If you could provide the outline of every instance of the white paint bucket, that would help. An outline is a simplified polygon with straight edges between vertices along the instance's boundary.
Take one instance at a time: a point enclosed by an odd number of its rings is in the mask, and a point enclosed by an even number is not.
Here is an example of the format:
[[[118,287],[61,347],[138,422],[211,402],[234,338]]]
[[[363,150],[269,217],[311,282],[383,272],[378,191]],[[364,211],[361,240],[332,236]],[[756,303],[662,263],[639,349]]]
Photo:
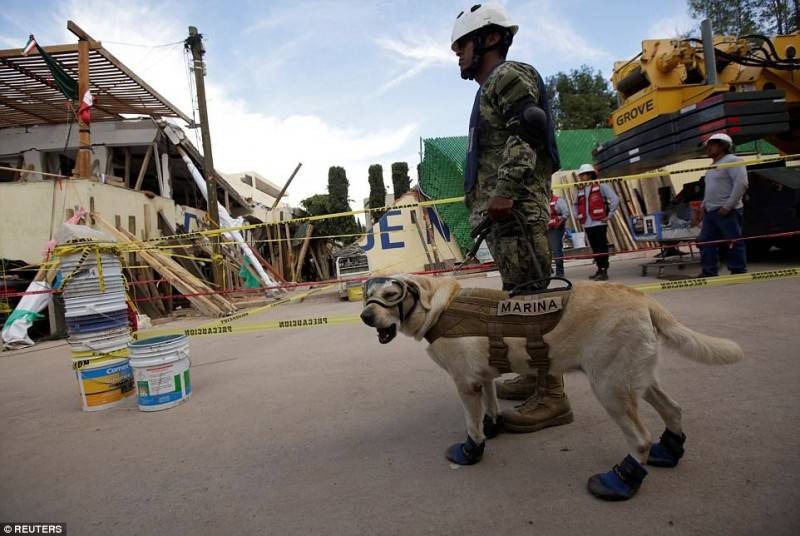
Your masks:
[[[97,411],[119,406],[129,396],[134,393],[133,376],[127,358],[120,358],[108,359],[105,355],[89,361],[78,368],[73,360],[73,365],[79,385],[84,411]]]
[[[191,393],[190,366],[188,338],[183,335],[169,335],[144,339],[129,344],[130,363],[133,371],[140,411],[157,411],[170,408],[182,403],[188,399]]]
[[[571,235],[572,244],[574,248],[585,248],[586,244],[585,233],[583,232],[576,232]]]

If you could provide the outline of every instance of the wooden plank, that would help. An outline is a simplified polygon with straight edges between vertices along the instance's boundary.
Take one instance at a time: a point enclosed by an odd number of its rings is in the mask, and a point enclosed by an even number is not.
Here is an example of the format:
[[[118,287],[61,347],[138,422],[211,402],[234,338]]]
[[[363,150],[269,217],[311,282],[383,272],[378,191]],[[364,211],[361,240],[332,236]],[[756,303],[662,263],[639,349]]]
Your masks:
[[[153,147],[152,145],[149,145],[144,157],[137,179],[134,190],[139,191],[141,190],[142,185],[151,157],[152,157]]]
[[[179,291],[184,294],[193,294],[201,292],[211,292],[210,288],[170,259],[154,250],[137,250],[137,254],[149,265],[157,271]],[[202,313],[214,316],[235,312],[235,308],[231,303],[216,294],[200,296],[187,296],[188,300]],[[119,241],[126,243],[134,242],[136,237],[122,230],[117,230],[102,219],[98,218],[101,224],[105,226]],[[220,300],[228,306],[220,307]]]
[[[177,234],[175,228],[164,214],[162,210],[158,209],[158,225],[161,233],[168,236]],[[198,263],[192,259],[180,258],[179,262],[196,277],[200,279],[205,278],[202,269]],[[194,251],[191,249],[194,245],[184,240],[177,240],[173,239],[166,242],[171,245],[183,245],[184,247],[172,249],[172,251],[188,256],[194,256]]]
[[[284,225],[286,236],[287,258],[286,257],[287,264],[287,268],[286,272],[290,279],[292,278],[293,274],[294,260],[294,256],[290,230],[288,223],[284,223]]]
[[[127,146],[124,150],[124,182],[126,187],[130,188],[131,184],[130,180],[131,162],[131,151]]]
[[[161,160],[159,155],[157,142],[152,142],[153,154],[153,161],[156,171],[159,188],[159,195],[163,197],[165,193],[165,189],[163,181],[163,177],[161,167]]]
[[[279,193],[274,202],[270,210],[274,210],[278,205],[295,176],[303,164],[299,162],[295,169]]]
[[[292,280],[296,283],[299,279],[302,268],[307,252],[310,243],[313,230],[313,226],[310,222],[306,226],[306,231],[305,235],[294,271]]]
[[[267,247],[269,254],[270,262],[274,267],[276,262],[274,250],[273,248],[274,246],[272,239],[271,225],[266,225]]]
[[[276,225],[277,236],[277,240],[278,262],[277,266],[281,274],[281,276],[285,278],[286,273],[284,269],[283,256],[283,243],[281,239],[281,225]]]
[[[323,280],[327,279],[326,275],[324,274],[322,265],[320,261],[317,253],[317,249],[313,243],[310,250],[312,257],[314,266],[317,273],[319,277],[319,280]]]

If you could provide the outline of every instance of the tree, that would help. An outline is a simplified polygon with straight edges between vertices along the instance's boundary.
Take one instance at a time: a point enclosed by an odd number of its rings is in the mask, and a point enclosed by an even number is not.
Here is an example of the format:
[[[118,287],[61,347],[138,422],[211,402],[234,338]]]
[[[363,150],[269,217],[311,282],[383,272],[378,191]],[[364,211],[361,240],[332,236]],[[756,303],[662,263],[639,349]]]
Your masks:
[[[391,165],[393,192],[395,200],[399,199],[400,197],[410,189],[410,178],[408,174],[409,168],[407,162],[396,162]]]
[[[742,35],[758,33],[762,30],[757,22],[762,2],[753,0],[688,0],[689,15],[696,19],[710,19],[714,35]]]
[[[608,81],[604,79],[601,72],[596,72],[590,67],[585,65],[577,70],[573,70],[568,73],[560,72],[546,79],[546,85],[556,129],[562,130],[604,128],[608,126],[608,119],[617,104],[615,95]]]
[[[800,1],[796,0],[768,0],[758,4],[760,8],[758,12],[758,20],[761,24],[763,33],[768,33],[787,34],[796,31],[800,28],[800,21],[797,20],[800,15]]]
[[[304,216],[318,216],[351,211],[348,199],[348,190],[349,186],[344,168],[334,166],[329,169],[328,194],[317,194],[300,201],[305,213]],[[355,235],[363,232],[363,228],[356,220],[353,215],[314,221],[313,237],[324,237],[334,235]],[[356,240],[359,236],[344,236],[333,240],[344,244],[348,244]]]
[[[368,178],[370,190],[368,205],[370,209],[384,207],[386,203],[386,190],[384,182],[382,165],[374,164],[368,167]],[[371,215],[372,221],[378,221],[386,211],[372,210]]]
[[[349,204],[348,192],[349,188],[349,183],[344,168],[337,166],[330,166],[328,174],[328,183],[329,205],[334,212],[343,212],[351,210]]]

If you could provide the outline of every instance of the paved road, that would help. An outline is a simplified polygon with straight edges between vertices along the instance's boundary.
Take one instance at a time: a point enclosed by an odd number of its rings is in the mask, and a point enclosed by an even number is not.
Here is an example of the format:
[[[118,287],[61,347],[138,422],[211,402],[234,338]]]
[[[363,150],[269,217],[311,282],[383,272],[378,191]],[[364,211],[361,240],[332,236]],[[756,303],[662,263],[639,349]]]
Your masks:
[[[436,534],[615,534],[790,535],[800,534],[800,493],[795,480],[800,472],[800,335],[800,279],[656,294],[681,321],[704,332],[737,340],[745,349],[747,361],[730,367],[704,367],[662,351],[661,383],[683,406],[688,437],[686,457],[675,470],[653,468],[637,498],[626,503],[610,504],[595,500],[584,490],[587,477],[618,462],[627,451],[622,436],[591,395],[585,377],[571,373],[565,381],[577,416],[573,424],[528,435],[505,435],[491,442],[482,464],[453,470],[443,457],[444,447],[464,436],[462,412],[449,378],[427,358],[420,344],[400,337],[387,346],[379,346],[375,333],[360,325],[274,331],[191,340],[193,397],[187,404],[159,413],[141,413],[132,406],[93,414],[82,413],[64,342],[45,344],[33,350],[0,353],[0,520],[67,521],[71,534]],[[325,295],[260,316],[258,320],[358,312],[359,306]],[[631,283],[642,282],[634,261],[613,263],[612,276]],[[645,408],[646,420],[655,436],[663,429],[654,411]],[[499,286],[499,278],[473,278],[468,285]],[[570,268],[572,277],[585,278],[591,267]]]

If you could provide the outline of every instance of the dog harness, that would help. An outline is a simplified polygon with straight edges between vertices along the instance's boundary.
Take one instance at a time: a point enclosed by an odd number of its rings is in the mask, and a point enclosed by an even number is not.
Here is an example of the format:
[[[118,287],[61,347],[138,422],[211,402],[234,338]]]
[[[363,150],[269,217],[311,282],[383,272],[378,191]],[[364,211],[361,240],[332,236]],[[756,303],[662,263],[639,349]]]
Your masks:
[[[489,338],[489,364],[500,373],[512,372],[508,355],[508,345],[504,342],[505,337],[525,338],[530,367],[537,369],[537,382],[543,390],[549,370],[549,347],[542,337],[553,330],[561,319],[571,291],[558,289],[539,292],[511,298],[505,292],[483,289],[462,289],[439,318],[436,324],[426,333],[425,338],[431,344],[439,338],[452,338],[478,336]]]

